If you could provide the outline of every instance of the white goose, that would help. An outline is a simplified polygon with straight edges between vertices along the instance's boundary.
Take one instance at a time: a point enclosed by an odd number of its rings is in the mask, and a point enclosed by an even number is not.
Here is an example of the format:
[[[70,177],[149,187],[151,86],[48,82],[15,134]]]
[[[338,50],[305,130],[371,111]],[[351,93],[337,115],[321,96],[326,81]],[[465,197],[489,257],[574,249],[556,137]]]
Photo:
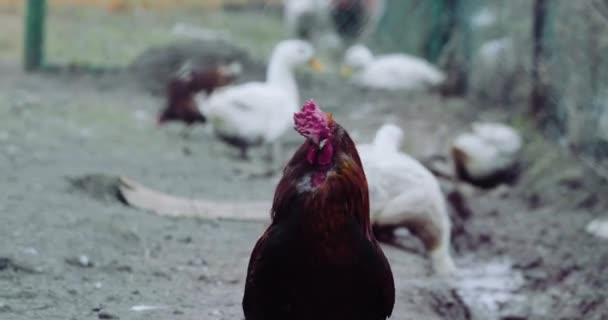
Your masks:
[[[421,90],[436,86],[442,83],[446,78],[444,73],[428,62],[421,58],[405,54],[393,54],[381,55],[374,57],[370,49],[360,44],[351,47],[346,51],[342,68],[342,75],[346,77],[352,77],[351,81],[355,84],[364,87],[377,89],[394,90]]]
[[[298,65],[309,62],[314,69],[320,69],[320,63],[314,58],[315,50],[309,42],[298,40],[285,40],[275,45],[267,69],[266,82],[252,82],[221,89],[215,92],[209,97],[203,97],[199,104],[202,112],[209,120],[216,136],[225,142],[240,149],[242,158],[246,158],[249,147],[265,144],[273,144],[273,156],[275,160],[280,151],[279,138],[291,127],[293,114],[298,110],[299,102],[299,94],[297,84],[293,74],[293,69]]]
[[[439,274],[452,274],[456,269],[450,253],[450,243],[451,225],[444,198],[436,178],[421,164],[413,158],[399,151],[404,132],[395,125],[385,124],[377,131],[373,144],[362,144],[357,146],[369,185],[371,222],[380,230],[392,231],[397,228],[404,227],[408,229],[423,242],[432,260],[435,271]]]
[[[451,151],[454,163],[456,174],[462,179],[480,187],[488,188],[493,187],[503,182],[512,182],[517,175],[517,168],[519,152],[522,146],[522,139],[519,133],[513,128],[500,123],[484,122],[484,123],[472,123],[472,132],[463,133],[456,138],[452,145]]]

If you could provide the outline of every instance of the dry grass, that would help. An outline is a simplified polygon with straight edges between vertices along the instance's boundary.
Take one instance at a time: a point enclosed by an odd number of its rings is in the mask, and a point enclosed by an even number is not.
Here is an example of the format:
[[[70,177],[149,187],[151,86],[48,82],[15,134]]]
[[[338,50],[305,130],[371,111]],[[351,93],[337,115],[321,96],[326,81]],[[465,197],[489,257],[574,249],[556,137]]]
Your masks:
[[[265,12],[255,11],[238,11],[206,10],[200,7],[186,8],[177,7],[165,10],[132,10],[121,12],[111,12],[98,8],[81,6],[77,7],[52,5],[48,11],[46,37],[46,62],[53,64],[81,64],[105,67],[121,67],[130,64],[137,56],[150,47],[162,45],[179,40],[171,31],[175,23],[180,22],[229,33],[242,45],[251,51],[255,57],[264,59],[276,41],[285,36],[281,23],[277,16]],[[0,59],[12,63],[20,63],[22,55],[23,27],[23,9],[15,8],[10,10],[0,10],[0,28],[3,32],[0,38]]]
[[[51,6],[80,6],[102,8],[114,12],[127,10],[136,7],[141,7],[148,9],[156,10],[186,6],[190,7],[194,6],[212,9],[218,9],[225,5],[237,5],[258,4],[273,5],[280,4],[282,0],[53,0],[49,2]],[[5,8],[22,8],[25,2],[24,0],[0,0],[0,7]]]

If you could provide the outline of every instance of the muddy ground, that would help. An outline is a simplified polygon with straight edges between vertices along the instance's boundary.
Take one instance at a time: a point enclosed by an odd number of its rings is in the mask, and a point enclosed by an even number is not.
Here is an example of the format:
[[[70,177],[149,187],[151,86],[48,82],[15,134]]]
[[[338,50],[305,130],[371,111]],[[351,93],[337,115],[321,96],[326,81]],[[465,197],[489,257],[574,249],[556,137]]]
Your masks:
[[[0,289],[0,319],[242,319],[241,302],[246,267],[251,249],[264,228],[262,223],[160,217],[122,205],[95,177],[93,184],[73,183],[88,175],[128,176],[156,189],[183,196],[240,201],[267,199],[273,196],[274,178],[247,179],[236,174],[241,166],[234,151],[217,142],[204,128],[196,128],[187,140],[182,137],[179,124],[157,129],[154,119],[163,99],[144,91],[128,71],[105,74],[85,72],[23,74],[16,62],[8,59],[0,63]],[[515,187],[488,191],[472,190],[464,191],[473,213],[468,219],[454,214],[454,252],[462,273],[452,279],[438,279],[430,275],[430,266],[417,241],[406,234],[400,237],[407,250],[384,246],[395,274],[398,297],[392,319],[608,319],[608,244],[583,232],[589,220],[606,213],[606,185],[577,161],[533,133],[527,133],[523,176]],[[452,137],[478,119],[515,121],[521,129],[527,128],[526,122],[507,116],[519,107],[479,107],[458,98],[445,99],[433,94],[406,95],[364,91],[345,84],[331,75],[312,75],[305,71],[298,73],[302,99],[313,97],[361,142],[369,141],[375,129],[386,120],[399,124],[407,131],[404,150],[421,159],[444,154]],[[294,133],[285,138],[285,160],[300,140]],[[254,164],[261,162],[263,151],[254,151]],[[152,310],[139,310],[137,306],[154,306]]]

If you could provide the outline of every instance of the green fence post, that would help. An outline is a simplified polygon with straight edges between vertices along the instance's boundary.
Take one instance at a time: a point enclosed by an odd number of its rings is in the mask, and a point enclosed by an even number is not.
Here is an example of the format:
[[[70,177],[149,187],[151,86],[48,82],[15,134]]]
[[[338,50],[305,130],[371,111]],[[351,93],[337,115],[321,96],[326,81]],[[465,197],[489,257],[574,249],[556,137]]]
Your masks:
[[[547,0],[534,0],[533,11],[532,39],[533,43],[531,77],[532,87],[530,95],[530,111],[537,121],[541,120],[546,117],[547,99],[547,86],[542,77],[541,70],[546,56],[546,38],[548,2]]]
[[[436,62],[443,45],[444,45],[442,37],[445,27],[444,19],[443,15],[447,12],[444,11],[444,0],[434,0],[433,2],[431,22],[432,23],[430,39],[429,40],[430,42],[426,53],[426,58],[432,62]]]
[[[24,66],[27,71],[32,71],[40,68],[44,61],[44,44],[45,26],[46,4],[46,0],[27,0],[27,10],[25,22],[26,26],[24,44]]]

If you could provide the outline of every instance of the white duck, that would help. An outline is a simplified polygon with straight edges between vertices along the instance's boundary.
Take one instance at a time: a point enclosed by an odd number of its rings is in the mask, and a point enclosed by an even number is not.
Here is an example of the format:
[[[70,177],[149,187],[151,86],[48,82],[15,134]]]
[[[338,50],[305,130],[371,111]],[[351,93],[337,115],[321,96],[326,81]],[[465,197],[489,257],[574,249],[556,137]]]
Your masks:
[[[436,86],[442,83],[446,78],[445,74],[427,61],[418,57],[401,53],[381,55],[374,57],[370,49],[360,44],[351,47],[346,51],[342,68],[342,75],[346,77],[352,77],[352,82],[360,86],[377,89],[396,90],[420,90]]]
[[[284,40],[277,44],[273,50],[267,69],[266,82],[252,82],[221,89],[213,93],[208,97],[203,97],[199,104],[202,112],[208,119],[216,136],[225,142],[240,149],[242,158],[247,158],[247,152],[250,147],[265,144],[273,144],[273,158],[275,162],[280,151],[279,139],[292,125],[293,114],[298,110],[299,102],[299,93],[293,70],[296,66],[308,62],[316,69],[320,69],[320,62],[314,57],[315,51],[310,43],[300,40]]]
[[[399,151],[404,132],[395,125],[385,124],[377,131],[373,144],[363,144],[357,146],[368,182],[370,195],[370,206],[371,220],[378,231],[386,231],[391,232],[398,227],[405,227],[422,241],[429,253],[435,270],[439,274],[452,274],[456,269],[450,253],[450,243],[451,225],[444,198],[436,178],[421,164],[413,158]]]
[[[513,128],[500,123],[484,122],[484,123],[472,123],[472,132],[459,135],[452,144],[451,151],[454,163],[456,174],[462,179],[480,187],[488,188],[493,187],[503,182],[509,182],[513,181],[517,174],[518,157],[522,146],[522,139],[519,133]]]

